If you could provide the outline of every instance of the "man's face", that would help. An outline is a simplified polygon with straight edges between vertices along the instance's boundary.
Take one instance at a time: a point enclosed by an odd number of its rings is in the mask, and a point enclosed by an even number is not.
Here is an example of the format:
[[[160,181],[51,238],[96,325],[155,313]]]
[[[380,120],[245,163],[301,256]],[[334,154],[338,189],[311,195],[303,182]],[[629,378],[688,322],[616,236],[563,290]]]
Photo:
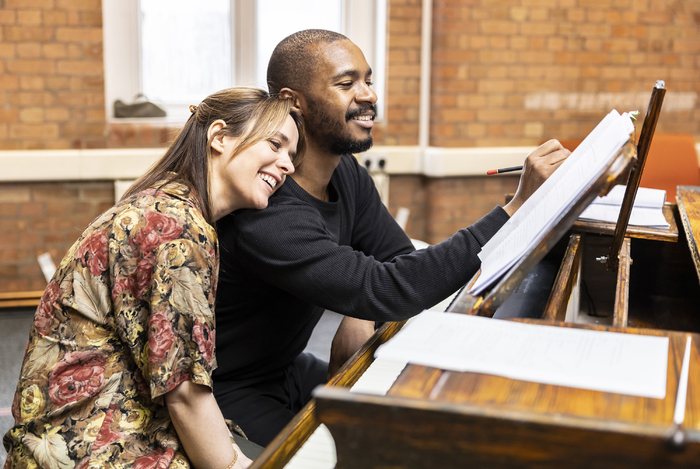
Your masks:
[[[376,114],[375,105],[378,97],[370,87],[372,72],[361,50],[348,39],[331,43],[322,43],[312,46],[317,48],[318,60],[310,79],[309,90],[305,93],[306,107],[304,114],[308,137],[320,148],[333,154],[358,153],[368,150],[372,145],[371,131]]]

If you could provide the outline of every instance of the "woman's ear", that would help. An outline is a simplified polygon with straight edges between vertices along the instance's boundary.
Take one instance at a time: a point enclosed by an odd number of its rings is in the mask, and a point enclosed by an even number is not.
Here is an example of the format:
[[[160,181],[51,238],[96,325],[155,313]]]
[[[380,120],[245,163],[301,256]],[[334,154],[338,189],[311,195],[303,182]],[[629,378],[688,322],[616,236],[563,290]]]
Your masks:
[[[223,120],[219,119],[213,122],[210,126],[207,132],[207,139],[211,141],[211,148],[219,153],[223,153],[224,149],[223,140],[223,134],[217,133],[227,125]],[[212,138],[213,135],[217,135],[213,139]]]

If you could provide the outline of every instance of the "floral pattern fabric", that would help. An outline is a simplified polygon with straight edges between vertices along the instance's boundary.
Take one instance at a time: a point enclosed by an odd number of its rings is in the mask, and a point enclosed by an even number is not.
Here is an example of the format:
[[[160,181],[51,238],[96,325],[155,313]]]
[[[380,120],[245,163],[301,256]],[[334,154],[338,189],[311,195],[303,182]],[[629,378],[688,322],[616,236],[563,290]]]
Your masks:
[[[218,271],[218,247],[215,230],[204,221],[186,187],[172,182],[158,190],[151,189],[124,200],[94,221],[67,253],[45,291],[36,312],[12,408],[15,425],[2,439],[8,454],[5,468],[32,468],[79,469],[96,467],[152,469],[189,467],[162,396],[186,380],[212,387],[211,374],[216,365],[214,353],[215,333],[214,302]]]

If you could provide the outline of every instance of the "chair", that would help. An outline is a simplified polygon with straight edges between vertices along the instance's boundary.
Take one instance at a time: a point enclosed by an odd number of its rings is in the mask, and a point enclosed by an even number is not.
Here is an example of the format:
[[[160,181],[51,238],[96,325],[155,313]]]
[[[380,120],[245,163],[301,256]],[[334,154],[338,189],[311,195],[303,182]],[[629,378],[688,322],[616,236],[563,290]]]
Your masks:
[[[667,195],[667,201],[675,203],[676,195],[676,185],[690,185],[695,186],[700,185],[700,171],[694,138],[690,135],[684,134],[656,134],[653,139],[639,186],[665,190]]]

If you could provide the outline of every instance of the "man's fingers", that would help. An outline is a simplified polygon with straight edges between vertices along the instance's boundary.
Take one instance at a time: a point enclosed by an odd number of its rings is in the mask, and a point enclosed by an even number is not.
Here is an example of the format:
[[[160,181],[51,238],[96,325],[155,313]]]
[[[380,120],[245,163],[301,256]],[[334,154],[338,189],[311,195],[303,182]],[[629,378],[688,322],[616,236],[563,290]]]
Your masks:
[[[565,150],[559,141],[555,139],[553,139],[546,142],[541,145],[530,154],[529,157],[539,158],[548,156],[549,155],[560,150]]]
[[[564,149],[551,153],[546,156],[547,162],[551,165],[559,165],[565,161],[569,157],[571,153],[569,150]]]

